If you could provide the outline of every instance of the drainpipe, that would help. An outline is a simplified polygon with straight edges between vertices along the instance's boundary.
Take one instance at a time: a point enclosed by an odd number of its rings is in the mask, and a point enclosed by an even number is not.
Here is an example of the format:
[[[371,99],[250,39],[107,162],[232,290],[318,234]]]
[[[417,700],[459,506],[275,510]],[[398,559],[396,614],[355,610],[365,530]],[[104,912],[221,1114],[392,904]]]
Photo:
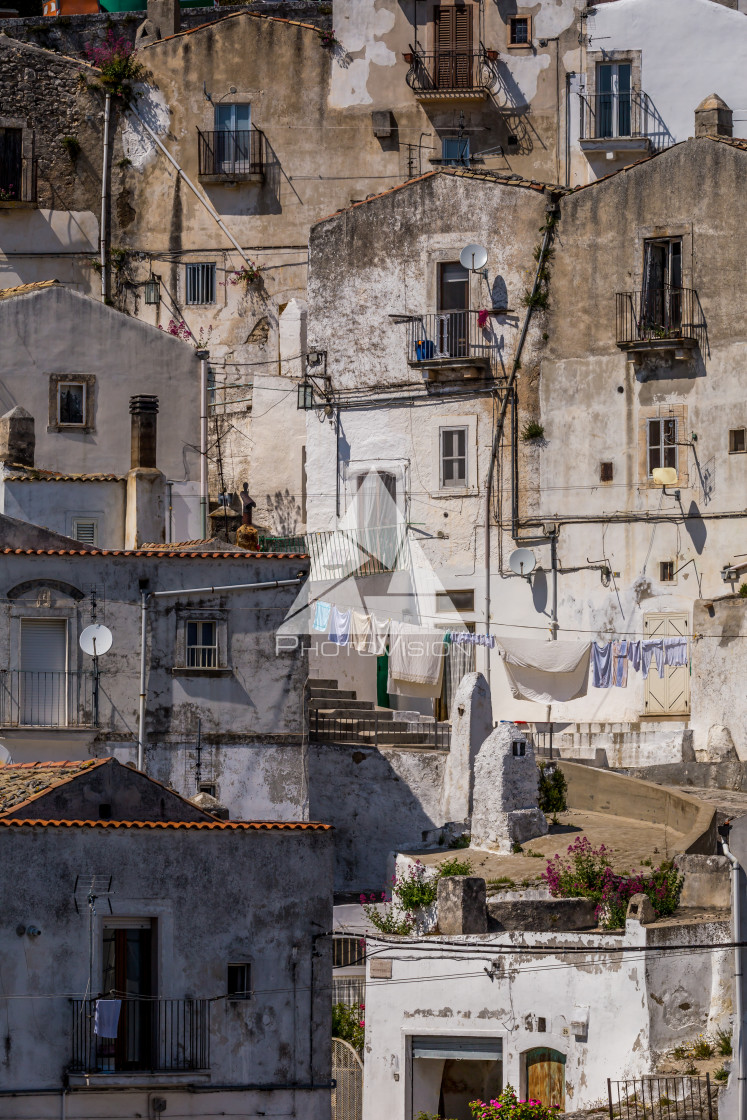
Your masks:
[[[552,603],[551,622],[550,627],[552,640],[557,640],[558,620],[558,567],[557,550],[558,530],[557,525],[550,535],[552,579]]]
[[[247,265],[251,263],[248,257],[237,241],[229,231],[216,211],[205,196],[194,184],[155,133],[139,114],[133,104],[130,109],[140,122],[145,130],[183,179],[240,255]]]
[[[208,421],[208,362],[209,354],[207,350],[199,350],[198,354],[200,361],[200,517],[201,535],[203,540],[208,539],[208,474],[207,451]]]
[[[146,681],[146,646],[147,624],[147,612],[149,593],[145,590],[141,590],[141,630],[140,653],[140,682],[138,728],[137,770],[144,771],[145,727]]]
[[[733,932],[733,939],[735,943],[734,956],[735,1008],[736,1045],[738,1086],[738,1120],[747,1120],[747,1107],[745,1051],[745,1033],[743,1027],[743,951],[740,945],[742,938],[742,922],[740,882],[739,878],[740,864],[730,850],[726,841],[721,840],[722,848],[731,865]]]
[[[527,309],[510,374],[505,390],[491,450],[484,506],[484,572],[485,594],[485,634],[490,635],[490,614],[491,592],[490,565],[490,519],[492,483],[509,401],[512,396],[533,309],[531,301]],[[552,233],[552,225],[548,224],[545,230],[531,295],[535,297],[539,289],[541,271],[544,264]],[[490,654],[488,645],[486,649],[486,679],[490,687]]]
[[[101,288],[102,302],[107,300],[107,285],[106,247],[107,233],[107,211],[109,164],[109,134],[111,103],[111,94],[107,92],[105,102],[103,140],[102,183],[101,192],[100,244]]]

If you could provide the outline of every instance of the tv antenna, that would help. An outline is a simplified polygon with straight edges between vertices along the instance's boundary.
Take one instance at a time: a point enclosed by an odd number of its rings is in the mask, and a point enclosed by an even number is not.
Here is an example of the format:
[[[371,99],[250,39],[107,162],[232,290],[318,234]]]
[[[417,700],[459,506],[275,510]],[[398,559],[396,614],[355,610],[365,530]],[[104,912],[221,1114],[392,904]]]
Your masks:
[[[96,916],[96,904],[99,899],[106,898],[111,915],[112,911],[110,897],[112,893],[112,876],[105,874],[77,875],[74,887],[74,901],[76,912],[81,913],[78,904],[78,895],[85,892],[88,911],[89,955],[89,972],[87,990],[87,998],[92,998],[93,992],[92,986],[93,974],[94,940],[94,920]]]
[[[79,644],[82,651],[93,658],[94,665],[93,688],[93,698],[94,725],[98,727],[99,705],[99,682],[100,674],[98,664],[98,658],[109,651],[113,642],[112,632],[103,624],[93,623],[83,630],[79,638]]]
[[[509,557],[509,566],[514,573],[528,580],[531,573],[534,569],[536,565],[536,558],[534,554],[530,549],[524,548],[518,548],[511,553]]]

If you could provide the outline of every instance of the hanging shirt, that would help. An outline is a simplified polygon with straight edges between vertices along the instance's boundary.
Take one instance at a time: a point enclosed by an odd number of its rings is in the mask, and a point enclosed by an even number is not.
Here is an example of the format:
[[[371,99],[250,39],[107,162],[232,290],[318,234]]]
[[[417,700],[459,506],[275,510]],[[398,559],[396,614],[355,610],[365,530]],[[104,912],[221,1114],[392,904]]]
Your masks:
[[[592,677],[592,686],[598,688],[609,688],[612,684],[613,658],[611,642],[600,646],[597,642],[593,642],[591,649]]]
[[[627,643],[627,657],[635,671],[639,671],[641,664],[641,641],[639,640],[632,641],[628,640]]]
[[[455,632],[451,631],[446,640],[456,644],[478,645],[487,647],[491,649],[495,648],[496,640],[493,635],[477,634],[468,631],[460,632]]]
[[[314,617],[313,630],[326,633],[329,621],[331,609],[331,604],[321,601],[317,601]]]
[[[350,634],[350,643],[353,648],[362,653],[370,653],[372,644],[372,622],[369,614],[355,610],[353,610],[351,615]]]
[[[643,678],[646,679],[649,673],[652,657],[654,658],[659,677],[663,679],[664,673],[664,661],[663,638],[647,638],[642,640],[641,645],[641,668]]]
[[[679,636],[677,637],[667,638],[663,639],[664,663],[669,666],[685,666],[688,662],[688,641],[686,636]]]
[[[615,687],[627,687],[628,669],[628,659],[627,650],[628,642],[624,640],[613,642],[613,683]]]
[[[329,640],[333,643],[339,646],[344,646],[348,645],[350,633],[351,611],[341,612],[335,605],[332,608],[329,633]]]

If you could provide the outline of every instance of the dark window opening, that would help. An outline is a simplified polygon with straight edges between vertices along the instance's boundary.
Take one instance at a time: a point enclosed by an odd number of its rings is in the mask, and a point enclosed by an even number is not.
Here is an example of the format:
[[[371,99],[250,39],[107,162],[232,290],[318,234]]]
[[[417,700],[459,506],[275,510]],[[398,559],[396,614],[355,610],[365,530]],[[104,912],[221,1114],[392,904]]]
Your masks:
[[[537,1031],[540,1033],[545,1033],[547,1029],[545,1017],[538,1017],[537,1022]]]
[[[200,782],[198,788],[198,792],[205,793],[214,798],[217,796],[216,791],[216,784],[211,782]]]
[[[516,757],[525,757],[526,753],[526,742],[522,740],[517,741],[513,741],[512,746],[513,755]]]
[[[509,23],[510,40],[511,45],[529,45],[530,41],[530,22],[529,17],[511,17]]]
[[[729,454],[744,453],[747,449],[747,429],[743,428],[729,430]]]
[[[365,943],[362,938],[345,936],[333,938],[333,968],[356,966],[365,963]]]
[[[670,582],[674,581],[674,561],[662,561],[660,564],[660,582]]]
[[[111,804],[107,803],[101,803],[98,808],[98,813],[99,819],[108,820],[112,818],[112,813]]]
[[[22,148],[22,130],[17,128],[0,128],[0,201],[20,201],[22,197],[22,179],[23,171]]]
[[[85,403],[86,387],[84,383],[60,382],[58,386],[58,422],[62,425],[85,425]]]
[[[474,589],[468,590],[451,590],[437,593],[436,599],[438,612],[447,612],[456,611],[469,612],[474,611]]]
[[[600,462],[600,482],[611,482],[613,479],[613,463],[608,461]]]
[[[229,998],[236,999],[247,999],[251,998],[251,965],[248,963],[240,964],[229,964],[227,968],[227,994]]]

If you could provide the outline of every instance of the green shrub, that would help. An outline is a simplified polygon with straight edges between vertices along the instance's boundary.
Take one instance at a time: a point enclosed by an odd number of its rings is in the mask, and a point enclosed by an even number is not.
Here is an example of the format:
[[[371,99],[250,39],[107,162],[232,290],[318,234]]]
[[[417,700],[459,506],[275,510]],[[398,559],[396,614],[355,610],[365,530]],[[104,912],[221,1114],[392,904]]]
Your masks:
[[[472,864],[470,860],[461,860],[457,857],[453,857],[440,864],[437,877],[438,879],[455,876],[467,876],[471,874],[472,870]]]
[[[540,762],[539,767],[540,772],[539,783],[539,808],[546,814],[552,814],[552,823],[557,824],[557,813],[565,811],[567,807],[567,782],[560,767],[550,768],[544,762]]]
[[[532,421],[525,424],[524,428],[522,429],[521,436],[524,441],[528,441],[536,439],[540,439],[544,437],[544,426],[538,422]]]
[[[470,846],[471,838],[470,834],[465,834],[449,842],[449,848],[453,850],[467,848]]]
[[[71,160],[75,161],[80,153],[81,149],[81,146],[77,138],[73,136],[63,136],[61,140],[62,145]]]
[[[743,598],[747,598],[747,582],[740,585],[739,592],[738,591],[739,596]]]
[[[724,1065],[723,1065],[714,1072],[714,1080],[720,1083],[724,1083],[728,1081],[729,1076],[729,1072]]]
[[[711,1042],[703,1036],[699,1036],[692,1048],[692,1057],[698,1060],[706,1060],[711,1058],[714,1053],[714,1048]]]
[[[351,1007],[342,1003],[333,1005],[332,1012],[332,1036],[343,1040],[349,1043],[359,1052],[363,1050],[365,1034],[365,1004],[355,1005]]]
[[[716,1046],[718,1054],[722,1056],[731,1056],[733,1051],[732,1048],[732,1036],[730,1031],[719,1029],[716,1035]]]

